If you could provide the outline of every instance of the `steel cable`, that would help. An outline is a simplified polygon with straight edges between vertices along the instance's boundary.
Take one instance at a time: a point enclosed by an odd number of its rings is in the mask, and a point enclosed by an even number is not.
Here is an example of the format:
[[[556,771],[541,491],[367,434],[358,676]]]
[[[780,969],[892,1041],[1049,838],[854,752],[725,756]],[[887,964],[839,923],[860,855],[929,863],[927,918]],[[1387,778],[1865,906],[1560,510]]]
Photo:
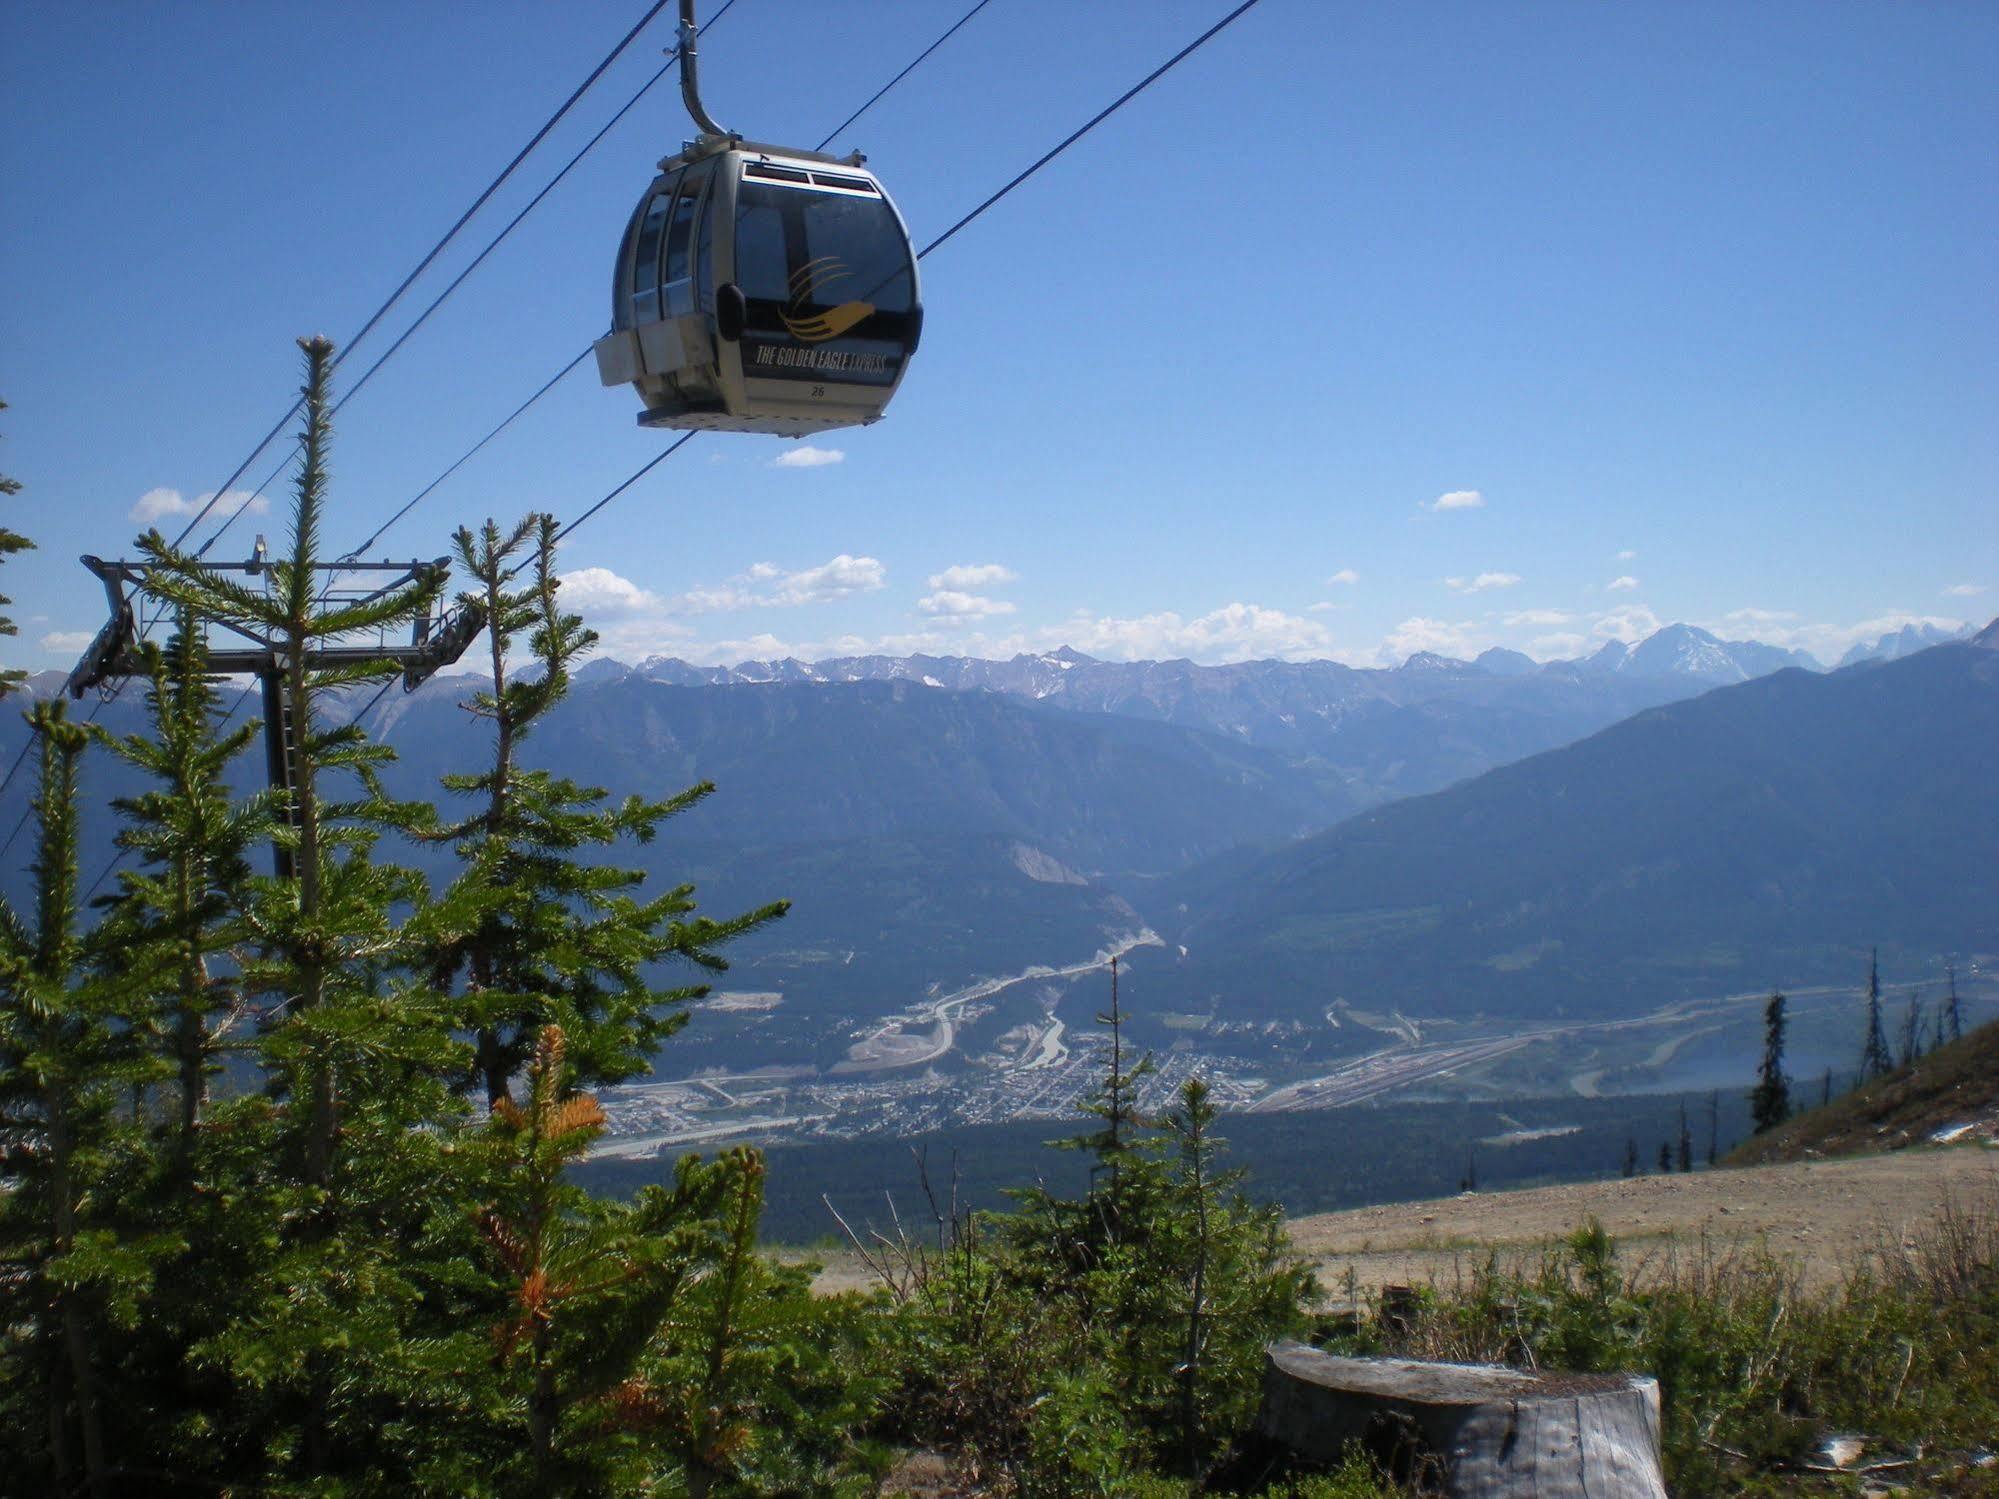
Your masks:
[[[670,0],[656,0],[644,14],[478,196],[336,356],[334,367],[360,344],[400,300],[414,282],[427,270],[473,217],[485,205],[528,156],[666,5]],[[215,490],[173,541],[177,549],[300,409],[304,397],[300,396],[223,484]]]

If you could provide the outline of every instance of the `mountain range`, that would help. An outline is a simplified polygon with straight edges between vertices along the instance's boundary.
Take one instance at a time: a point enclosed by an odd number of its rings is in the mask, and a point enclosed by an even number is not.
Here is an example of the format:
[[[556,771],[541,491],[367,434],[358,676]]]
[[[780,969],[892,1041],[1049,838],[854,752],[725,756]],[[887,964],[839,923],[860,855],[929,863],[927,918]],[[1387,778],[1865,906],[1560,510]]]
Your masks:
[[[1725,641],[1695,626],[1673,624],[1631,647],[1613,641],[1583,659],[1539,665],[1520,653],[1494,650],[1471,662],[1419,652],[1397,668],[1356,668],[1330,661],[1252,661],[1207,667],[1187,660],[1111,662],[1067,649],[1003,660],[944,656],[858,656],[808,663],[792,659],[706,667],[658,656],[632,666],[600,659],[583,674],[593,683],[648,681],[680,686],[827,685],[893,680],[953,692],[994,694],[1084,713],[1158,721],[1213,733],[1297,759],[1322,762],[1346,781],[1358,805],[1435,790],[1504,763],[1579,739],[1638,710],[1790,666],[1818,667],[1810,657],[1754,642]]]
[[[1918,621],[1879,636],[1873,643],[1857,642],[1844,653],[1837,664],[1843,667],[1870,661],[1896,660],[1932,646],[1972,637],[1973,629],[1969,624],[1950,630],[1931,621]]]
[[[698,668],[670,661],[595,663],[524,750],[526,760],[615,793],[664,794],[708,778],[720,791],[631,855],[657,883],[695,880],[704,909],[720,915],[785,895],[793,914],[738,949],[730,987],[784,992],[787,1024],[758,1033],[759,1058],[822,1062],[853,1025],[982,978],[1082,960],[1149,927],[1168,940],[1128,960],[1147,1008],[1275,1020],[1319,1013],[1336,999],[1416,1015],[1625,1013],[1675,998],[1847,970],[1868,943],[1929,953],[1999,948],[1991,857],[1999,832],[1985,746],[1999,741],[1999,653],[1961,641],[1893,658],[1921,635],[1892,636],[1858,667],[1819,674],[1768,648],[1677,625],[1635,645],[1545,667],[1504,651],[1469,662],[1421,654],[1393,671],[1314,663],[1103,662],[1066,650],[1000,662],[928,656]],[[386,774],[400,795],[435,795],[439,774],[479,763],[487,731],[458,706],[480,679],[453,675],[383,699],[369,726],[400,755]],[[94,805],[136,789],[123,766],[96,754],[84,770]],[[114,825],[104,814],[86,819],[85,879],[109,864]],[[118,733],[143,727],[136,692],[105,703],[99,722]],[[18,840],[0,884],[19,899],[28,861]],[[0,714],[0,753],[10,762],[23,734],[18,714]],[[441,875],[445,852],[410,848],[403,856]],[[697,1049],[741,1044],[704,1025]],[[262,774],[254,753],[237,766],[245,788]]]
[[[1450,790],[1377,808],[1275,852],[1200,865],[1159,892],[1152,918],[1186,953],[1168,962],[1148,954],[1155,989],[1170,1007],[1256,1016],[1314,1014],[1340,998],[1416,1016],[1629,1014],[1685,997],[1855,976],[1874,944],[1915,956],[1999,951],[1999,779],[1992,774],[1992,746],[1999,743],[1999,622],[1978,637],[1820,676],[1793,669],[1641,713],[1581,742],[1500,768]]]

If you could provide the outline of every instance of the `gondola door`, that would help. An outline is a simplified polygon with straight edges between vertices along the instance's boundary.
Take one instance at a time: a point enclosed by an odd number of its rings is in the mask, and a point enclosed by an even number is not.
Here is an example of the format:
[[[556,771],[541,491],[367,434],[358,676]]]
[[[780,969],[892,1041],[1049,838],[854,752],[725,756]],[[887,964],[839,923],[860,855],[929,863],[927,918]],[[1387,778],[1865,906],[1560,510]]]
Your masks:
[[[740,316],[740,332],[723,354],[725,374],[741,393],[741,409],[791,416],[812,427],[870,421],[878,417],[900,379],[921,327],[915,269],[901,217],[872,180],[863,176],[748,159],[736,183],[732,243],[733,292],[741,301],[723,320],[726,338]]]

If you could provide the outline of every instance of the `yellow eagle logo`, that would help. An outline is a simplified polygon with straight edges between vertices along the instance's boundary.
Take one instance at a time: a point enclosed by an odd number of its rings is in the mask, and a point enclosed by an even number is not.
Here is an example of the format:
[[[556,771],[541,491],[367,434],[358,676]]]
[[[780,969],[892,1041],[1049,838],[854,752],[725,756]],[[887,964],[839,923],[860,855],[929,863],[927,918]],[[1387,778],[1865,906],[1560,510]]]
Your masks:
[[[808,308],[822,289],[853,274],[837,256],[822,256],[803,265],[790,278],[791,299],[781,319],[792,336],[805,343],[823,342],[846,332],[875,312],[875,305],[865,301],[847,301],[820,313],[807,313]]]

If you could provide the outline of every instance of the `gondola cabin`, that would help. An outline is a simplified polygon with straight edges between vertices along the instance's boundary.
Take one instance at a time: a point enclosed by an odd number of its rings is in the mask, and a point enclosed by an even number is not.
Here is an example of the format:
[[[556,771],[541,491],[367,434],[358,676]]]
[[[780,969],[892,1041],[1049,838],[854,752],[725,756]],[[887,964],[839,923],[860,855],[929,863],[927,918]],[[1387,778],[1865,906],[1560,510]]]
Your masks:
[[[906,228],[895,206],[859,157],[839,158],[725,138],[701,141],[666,162],[630,219],[615,265],[612,330],[594,346],[603,384],[630,382],[643,400],[641,425],[796,436],[876,421],[883,415],[918,344],[922,323],[917,270]]]

